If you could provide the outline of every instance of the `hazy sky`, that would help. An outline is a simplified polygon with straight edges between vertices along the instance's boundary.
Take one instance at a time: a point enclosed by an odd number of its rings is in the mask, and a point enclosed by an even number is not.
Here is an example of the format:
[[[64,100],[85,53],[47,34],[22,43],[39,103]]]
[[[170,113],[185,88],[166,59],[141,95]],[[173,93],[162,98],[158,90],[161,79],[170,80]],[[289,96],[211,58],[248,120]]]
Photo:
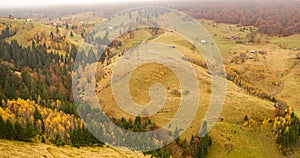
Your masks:
[[[151,0],[0,0],[0,8],[10,8],[29,7],[36,7],[41,6],[58,5],[77,4],[91,4],[108,3],[123,2],[142,1],[153,1]]]

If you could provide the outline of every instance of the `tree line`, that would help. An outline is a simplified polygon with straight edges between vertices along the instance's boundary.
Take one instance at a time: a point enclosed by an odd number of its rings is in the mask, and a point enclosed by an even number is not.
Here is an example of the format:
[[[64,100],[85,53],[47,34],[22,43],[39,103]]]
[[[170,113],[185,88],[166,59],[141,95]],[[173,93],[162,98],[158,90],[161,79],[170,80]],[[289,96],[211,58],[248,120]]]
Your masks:
[[[284,1],[286,0],[273,0],[259,1],[255,0],[243,1],[234,0],[232,1],[226,1],[218,2],[220,1],[200,2],[196,2],[196,1],[188,3],[182,2],[178,5],[176,5],[176,8],[185,11],[194,18],[203,19],[213,20],[219,23],[227,23],[240,25],[245,26],[253,26],[258,27],[259,32],[271,35],[288,36],[296,33],[300,33],[300,19],[299,8],[300,2],[296,0]]]
[[[31,141],[31,140],[36,134],[33,125],[29,123],[26,124],[26,126],[22,126],[22,124],[17,120],[14,122],[9,121],[11,120],[4,120],[0,114],[0,138],[3,139],[15,140],[24,141]]]

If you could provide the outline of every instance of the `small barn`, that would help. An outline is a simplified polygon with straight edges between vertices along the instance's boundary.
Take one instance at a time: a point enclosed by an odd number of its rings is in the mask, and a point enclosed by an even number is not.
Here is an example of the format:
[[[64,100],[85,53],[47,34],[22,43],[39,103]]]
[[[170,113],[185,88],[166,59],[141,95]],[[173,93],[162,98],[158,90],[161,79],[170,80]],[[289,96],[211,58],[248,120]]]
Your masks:
[[[169,48],[177,48],[173,45],[170,45]]]
[[[48,25],[55,26],[56,26],[56,22],[52,21],[48,23],[50,24]]]
[[[201,40],[200,43],[202,44],[206,44],[208,42],[205,40]]]
[[[109,31],[113,31],[115,29],[111,26],[108,26],[107,29]]]
[[[16,16],[10,15],[9,14],[9,19],[16,20]]]
[[[211,71],[206,72],[211,75],[214,75],[214,73],[215,72]]]

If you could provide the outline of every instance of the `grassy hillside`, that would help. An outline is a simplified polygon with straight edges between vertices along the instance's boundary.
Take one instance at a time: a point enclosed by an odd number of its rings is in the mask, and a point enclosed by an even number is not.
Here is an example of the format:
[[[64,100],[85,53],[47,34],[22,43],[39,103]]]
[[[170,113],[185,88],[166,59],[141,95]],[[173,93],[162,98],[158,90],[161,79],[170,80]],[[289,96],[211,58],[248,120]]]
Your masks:
[[[275,117],[273,103],[252,96],[232,82],[228,81],[227,86],[226,99],[222,113],[217,123],[210,133],[213,139],[213,144],[209,151],[208,157],[284,157],[278,149],[278,144],[276,144],[275,135],[271,130],[270,125],[262,125],[262,121],[266,118],[271,118]],[[159,125],[163,125],[173,118],[177,111],[180,98],[172,94],[172,90],[176,89],[180,91],[178,85],[178,81],[171,71],[162,65],[151,63],[139,67],[132,75],[130,79],[130,88],[131,96],[133,100],[140,104],[145,104],[149,102],[150,98],[148,92],[150,84],[160,82],[166,87],[168,99],[159,113],[151,117],[152,121]],[[198,112],[194,120],[186,132],[181,137],[190,139],[192,135],[198,134],[201,123],[210,101],[211,93],[211,81],[206,69],[195,64],[192,65],[197,74],[200,91],[200,99]],[[166,32],[152,40],[155,42],[164,43],[168,45],[174,45],[182,54],[188,58],[201,60],[201,55],[197,52],[191,51],[191,44],[175,34]],[[104,107],[104,111],[108,114],[118,118],[122,116],[131,117],[123,112],[117,105],[112,94],[110,85],[102,90],[99,94],[100,101]],[[105,70],[110,71],[114,65],[114,62]],[[244,118],[247,114],[251,121],[245,121]],[[110,80],[109,74],[105,80]],[[234,42],[233,45],[238,46]]]
[[[1,152],[0,157],[9,157],[13,158],[20,157],[26,158],[33,157],[62,158],[79,158],[84,157],[115,158],[128,158],[126,157],[135,158],[147,157],[141,153],[130,151],[126,149],[110,147],[107,146],[103,147],[87,147],[75,148],[70,146],[58,147],[53,145],[38,143],[29,143],[16,141],[0,140],[0,150]]]
[[[270,127],[271,123],[263,125],[263,120],[267,118],[274,118],[275,114],[272,102],[266,101],[253,96],[232,82],[228,81],[227,86],[226,98],[223,110],[219,120],[210,133],[213,139],[213,143],[209,153],[209,157],[220,157],[221,154],[225,157],[283,157],[276,142],[276,138]],[[288,74],[287,70],[291,68],[290,61],[294,54],[291,50],[279,48],[280,46],[264,41],[264,44],[260,43],[246,43],[249,31],[240,31],[241,27],[223,24],[213,24],[205,20],[203,24],[212,35],[221,51],[226,65],[234,66],[242,72],[244,80],[258,87],[275,96],[283,91],[285,82],[281,79]],[[130,90],[132,99],[138,103],[143,105],[150,101],[148,90],[151,84],[159,82],[163,84],[166,89],[168,98],[160,112],[150,118],[158,125],[163,125],[171,119],[177,111],[180,98],[172,94],[173,89],[180,90],[178,86],[178,81],[171,70],[159,64],[150,63],[150,64],[143,65],[136,69],[130,79]],[[180,37],[170,32],[165,32],[152,40],[149,36],[152,36],[143,30],[134,31],[134,36],[139,37],[138,41],[134,39],[122,40],[123,46],[118,50],[126,50],[128,46],[142,41],[163,43],[167,45],[174,45],[187,59],[202,60],[200,53],[191,50],[192,45]],[[197,74],[200,91],[200,96],[199,109],[195,118],[188,130],[183,134],[182,138],[189,138],[193,135],[197,134],[211,97],[211,87],[210,77],[207,73],[206,69],[195,64],[192,65]],[[117,105],[112,94],[111,88],[109,84],[111,71],[119,57],[116,54],[111,60],[109,65],[105,67],[106,78],[102,82],[104,87],[98,95],[104,111],[109,115],[118,118],[124,116],[128,118],[130,115],[124,113]],[[259,54],[256,60],[249,59],[251,50],[263,50],[267,52],[266,54]],[[231,62],[242,53],[246,53],[245,62]],[[229,40],[225,38],[240,34],[242,43],[239,43],[235,40]],[[262,40],[273,37],[261,36]],[[244,119],[246,115],[250,119],[246,121]],[[120,53],[112,49],[111,51],[117,54]]]
[[[54,26],[33,21],[34,22],[27,22],[26,23],[24,19],[18,20],[12,20],[8,19],[0,18],[0,23],[3,23],[9,25],[15,25],[17,29],[17,31],[15,35],[11,37],[5,39],[5,41],[9,42],[12,40],[17,40],[19,44],[20,44],[24,47],[31,47],[32,45],[32,40],[34,40],[37,46],[38,45],[43,45],[45,44],[49,52],[50,51],[55,51],[64,54],[66,50],[70,47],[70,44],[73,44],[79,47],[83,39],[80,34],[80,30],[83,28],[79,28],[75,30],[68,29],[68,30],[63,26],[58,28],[59,29],[59,33],[56,32],[57,28]],[[55,38],[58,40],[54,39],[51,42],[51,32],[53,33]],[[73,37],[70,36],[71,31],[73,33]],[[39,41],[38,43],[37,41],[37,37]],[[71,28],[71,23],[70,26]]]
[[[286,37],[273,37],[261,34],[257,34],[255,38],[260,42],[246,43],[250,31],[248,29],[244,32],[239,31],[241,27],[237,27],[236,25],[221,24],[217,24],[211,21],[205,21],[205,20],[200,23],[209,31],[216,42],[219,48],[222,53],[225,64],[234,66],[243,73],[244,78],[250,83],[268,92],[277,98],[284,100],[298,112],[300,112],[299,103],[300,101],[296,94],[300,94],[299,88],[299,59],[296,58],[299,51],[293,49],[295,48],[299,48],[300,44],[300,40],[299,35],[293,35]],[[237,43],[236,40],[229,40],[224,37],[240,34],[242,38],[243,43]],[[260,51],[260,50],[265,52],[264,54],[256,53],[251,53],[252,50]]]

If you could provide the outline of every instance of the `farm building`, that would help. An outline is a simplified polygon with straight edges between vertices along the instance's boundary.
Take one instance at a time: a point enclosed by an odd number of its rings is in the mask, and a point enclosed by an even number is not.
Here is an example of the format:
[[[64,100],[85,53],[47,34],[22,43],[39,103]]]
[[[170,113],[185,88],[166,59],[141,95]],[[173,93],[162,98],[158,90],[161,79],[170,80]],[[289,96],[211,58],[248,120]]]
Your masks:
[[[211,71],[206,72],[211,75],[214,75],[214,73],[215,72]]]
[[[109,31],[113,31],[115,29],[111,26],[108,26],[107,29]]]
[[[16,16],[10,15],[9,14],[9,19],[16,20]]]
[[[208,42],[205,40],[201,40],[200,43],[202,44],[206,44]]]
[[[50,24],[48,25],[55,26],[56,26],[56,22],[52,21],[48,23]]]

